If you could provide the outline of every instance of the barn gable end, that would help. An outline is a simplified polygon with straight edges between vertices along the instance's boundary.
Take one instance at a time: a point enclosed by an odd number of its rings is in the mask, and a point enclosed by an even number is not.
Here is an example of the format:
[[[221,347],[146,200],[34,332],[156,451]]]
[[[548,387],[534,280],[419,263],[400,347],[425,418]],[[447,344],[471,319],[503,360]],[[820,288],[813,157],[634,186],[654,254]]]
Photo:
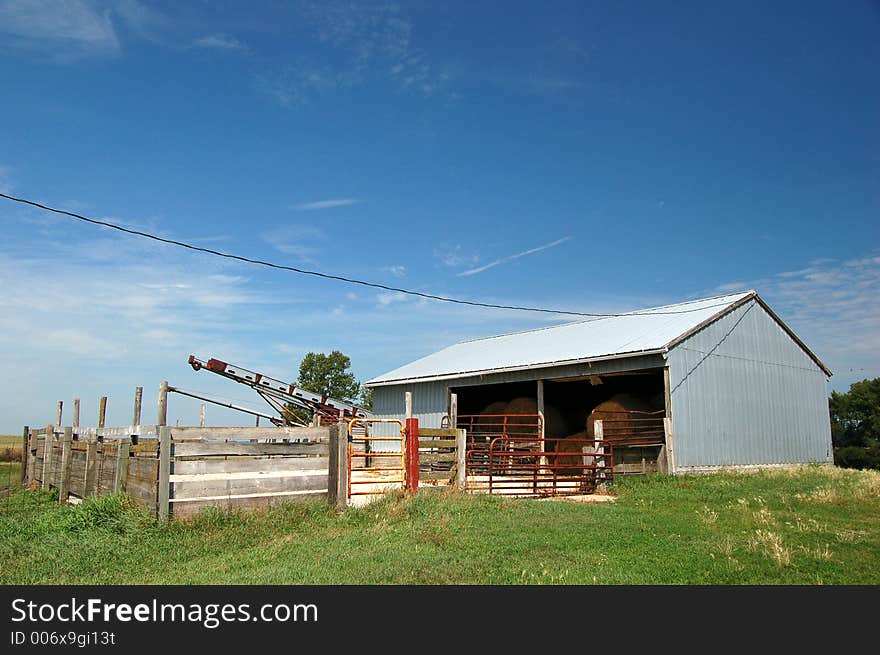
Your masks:
[[[691,334],[671,347],[667,355],[670,374],[670,393],[675,449],[675,467],[677,471],[696,470],[705,467],[803,463],[832,461],[827,395],[827,370],[756,296]]]

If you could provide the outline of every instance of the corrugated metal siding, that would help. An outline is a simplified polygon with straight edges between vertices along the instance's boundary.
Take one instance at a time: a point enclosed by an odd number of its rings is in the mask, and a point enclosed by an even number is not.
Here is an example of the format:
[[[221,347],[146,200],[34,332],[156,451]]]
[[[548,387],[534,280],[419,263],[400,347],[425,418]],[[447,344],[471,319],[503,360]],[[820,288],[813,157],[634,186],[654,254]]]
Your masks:
[[[756,302],[751,301],[671,349],[668,355],[672,393],[672,410],[676,468],[832,461],[826,377],[813,361]]]
[[[392,418],[403,419],[405,415],[405,392],[413,392],[413,416],[419,419],[420,426],[434,428],[440,428],[442,417],[447,414],[448,404],[448,389],[446,381],[401,385],[375,388],[373,394],[373,413],[379,418]],[[381,427],[377,426],[372,430],[376,436],[385,436],[390,434],[389,430],[394,430],[387,426]]]

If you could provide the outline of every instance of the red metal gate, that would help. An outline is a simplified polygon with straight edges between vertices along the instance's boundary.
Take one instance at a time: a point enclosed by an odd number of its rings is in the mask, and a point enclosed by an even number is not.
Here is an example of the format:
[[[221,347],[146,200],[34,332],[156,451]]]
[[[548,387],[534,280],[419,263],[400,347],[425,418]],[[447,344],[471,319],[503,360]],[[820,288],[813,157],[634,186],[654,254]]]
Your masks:
[[[581,438],[543,439],[543,447],[537,445],[529,438],[497,437],[490,442],[484,462],[479,462],[471,474],[468,484],[473,488],[483,487],[489,494],[530,497],[577,495],[594,493],[598,484],[611,481],[613,474],[613,451],[610,443],[600,440]]]
[[[530,440],[516,437],[497,437],[489,444],[488,459],[488,493],[512,496],[567,496],[594,493],[599,483],[610,482],[613,475],[614,457],[611,446],[607,441],[592,439],[543,439],[543,448],[537,450]]]

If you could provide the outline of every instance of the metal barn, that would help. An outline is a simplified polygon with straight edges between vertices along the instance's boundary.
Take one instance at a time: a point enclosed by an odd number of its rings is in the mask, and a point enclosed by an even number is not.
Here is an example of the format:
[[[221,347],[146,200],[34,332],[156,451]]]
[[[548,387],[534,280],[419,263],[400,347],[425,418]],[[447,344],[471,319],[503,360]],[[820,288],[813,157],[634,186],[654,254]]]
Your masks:
[[[594,419],[604,420],[604,438],[614,440],[615,472],[651,472],[680,473],[706,471],[721,467],[743,467],[833,462],[826,386],[831,372],[753,290],[739,293],[459,343],[377,377],[366,384],[374,390],[374,412],[378,417],[403,418],[405,411],[405,392],[412,392],[412,412],[422,426],[472,428],[476,425],[497,424],[499,431],[532,431],[543,440],[593,436]]]

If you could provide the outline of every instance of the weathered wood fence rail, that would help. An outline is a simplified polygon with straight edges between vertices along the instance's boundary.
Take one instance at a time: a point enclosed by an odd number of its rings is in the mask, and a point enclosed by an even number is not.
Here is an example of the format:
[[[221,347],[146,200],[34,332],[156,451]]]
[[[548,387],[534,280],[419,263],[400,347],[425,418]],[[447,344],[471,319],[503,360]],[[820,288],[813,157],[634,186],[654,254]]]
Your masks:
[[[339,442],[337,426],[314,428],[210,428],[151,426],[132,426],[116,428],[91,428],[49,426],[41,429],[26,429],[27,446],[24,456],[24,482],[32,487],[58,490],[60,502],[75,502],[86,497],[125,491],[161,519],[192,516],[205,506],[244,508],[262,507],[282,500],[317,498],[338,502],[327,494],[341,474],[338,466],[330,467],[330,447]]]

